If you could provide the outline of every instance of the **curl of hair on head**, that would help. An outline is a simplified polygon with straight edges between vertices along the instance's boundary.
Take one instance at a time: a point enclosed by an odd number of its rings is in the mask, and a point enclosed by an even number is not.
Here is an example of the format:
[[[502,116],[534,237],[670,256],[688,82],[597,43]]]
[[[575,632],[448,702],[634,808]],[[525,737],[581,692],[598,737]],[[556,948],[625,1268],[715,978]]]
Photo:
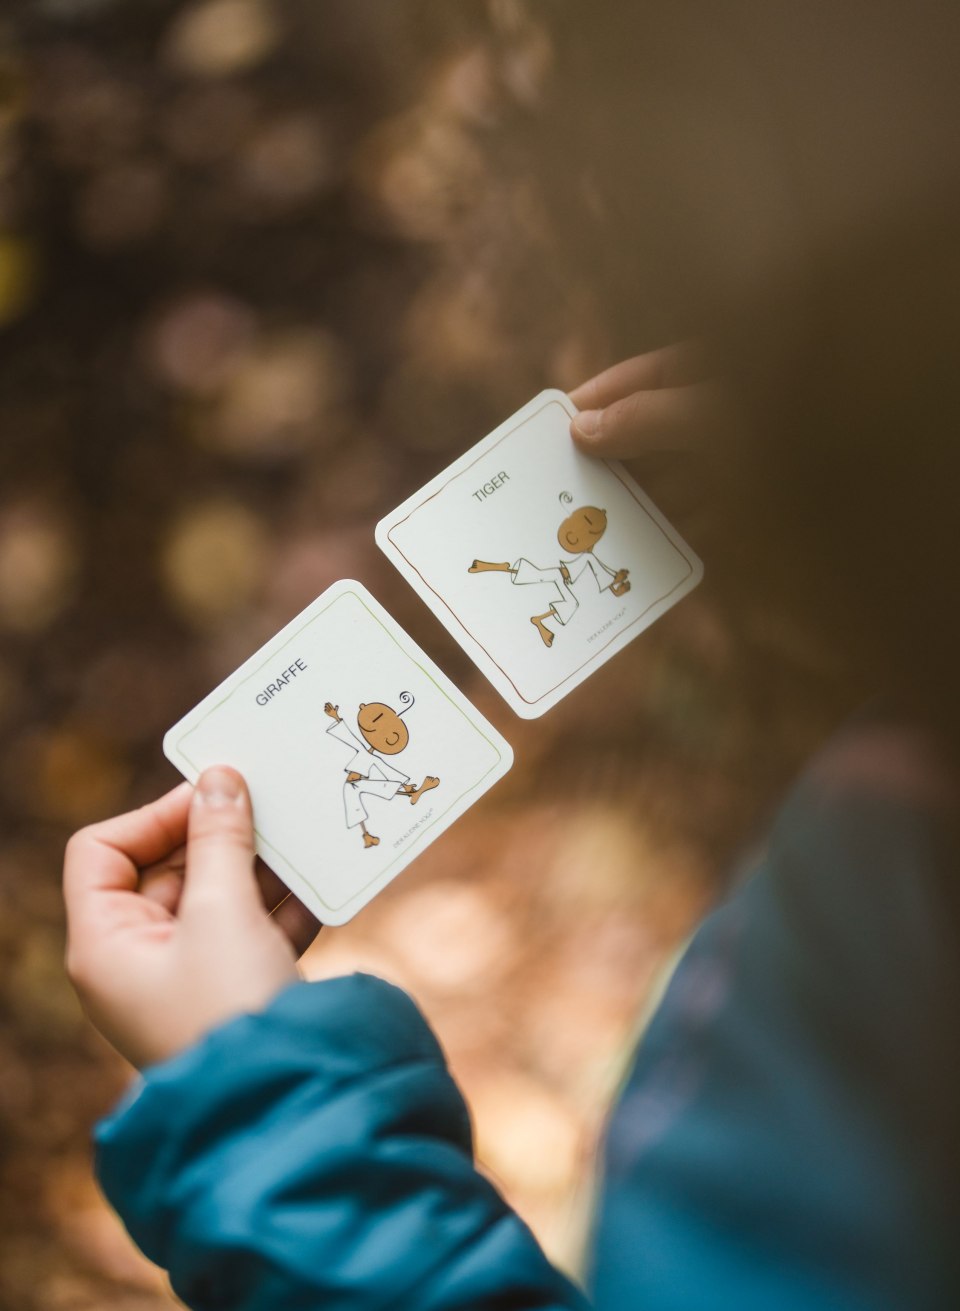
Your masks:
[[[401,716],[413,705],[415,699],[409,691],[400,692],[399,700],[403,708],[397,714]]]
[[[573,503],[573,496],[567,491],[562,491],[559,495],[559,499],[562,504],[569,505]]]

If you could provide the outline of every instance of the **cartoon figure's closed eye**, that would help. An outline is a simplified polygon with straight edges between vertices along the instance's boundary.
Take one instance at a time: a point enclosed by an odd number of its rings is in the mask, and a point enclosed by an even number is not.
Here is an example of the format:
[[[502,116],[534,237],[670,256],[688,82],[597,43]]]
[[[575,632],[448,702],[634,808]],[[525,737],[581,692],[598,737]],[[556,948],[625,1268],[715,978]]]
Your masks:
[[[360,703],[357,716],[357,725],[363,741],[357,738],[340,717],[338,706],[327,701],[323,710],[334,722],[327,730],[328,734],[352,749],[353,757],[345,769],[346,776],[343,788],[346,823],[348,828],[359,825],[365,849],[379,845],[380,838],[370,833],[366,826],[369,815],[363,797],[374,796],[387,800],[404,795],[414,806],[423,794],[439,785],[439,777],[426,775],[419,787],[411,783],[407,775],[379,757],[395,755],[404,750],[409,740],[409,731],[401,716],[413,703],[413,698],[407,691],[399,696],[405,710],[398,712],[383,702]]]
[[[607,519],[605,511],[594,507],[584,507],[575,511],[562,522],[557,535],[560,546],[578,554],[591,549],[603,535],[607,526]]]
[[[405,748],[409,740],[408,730],[400,715],[390,707],[382,703],[360,704],[357,721],[358,728],[371,749],[386,754],[397,754]]]

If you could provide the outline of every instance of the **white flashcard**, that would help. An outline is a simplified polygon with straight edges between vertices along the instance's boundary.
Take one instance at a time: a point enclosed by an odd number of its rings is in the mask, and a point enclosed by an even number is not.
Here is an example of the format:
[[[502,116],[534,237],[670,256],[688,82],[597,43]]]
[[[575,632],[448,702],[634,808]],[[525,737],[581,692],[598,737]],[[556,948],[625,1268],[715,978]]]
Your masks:
[[[320,596],[175,725],[164,737],[165,756],[192,782],[210,765],[227,764],[243,774],[252,795],[258,854],[325,924],[344,924],[508,771],[514,758],[509,745],[359,582],[341,580]]]
[[[520,717],[534,718],[544,713],[696,586],[702,576],[702,563],[619,463],[586,457],[573,445],[568,428],[577,409],[563,392],[547,389],[378,523],[376,542]]]

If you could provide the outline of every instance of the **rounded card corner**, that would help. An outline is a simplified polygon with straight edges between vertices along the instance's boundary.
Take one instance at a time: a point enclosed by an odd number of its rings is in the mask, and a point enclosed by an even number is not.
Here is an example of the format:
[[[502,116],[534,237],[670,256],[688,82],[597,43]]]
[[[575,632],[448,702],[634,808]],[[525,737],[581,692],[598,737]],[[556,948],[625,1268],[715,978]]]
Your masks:
[[[560,404],[565,411],[575,416],[579,411],[566,392],[558,388],[546,388],[540,394],[540,398],[544,401],[553,401]]]
[[[542,707],[525,703],[515,702],[511,700],[507,702],[516,715],[522,719],[527,720],[539,719],[551,707],[548,705]]]
[[[351,578],[340,579],[335,586],[338,597],[351,594],[359,597],[362,601],[375,600],[367,587],[357,579]]]
[[[337,928],[342,927],[352,920],[363,907],[358,906],[351,910],[333,909],[325,908],[322,915],[320,921],[324,928]]]

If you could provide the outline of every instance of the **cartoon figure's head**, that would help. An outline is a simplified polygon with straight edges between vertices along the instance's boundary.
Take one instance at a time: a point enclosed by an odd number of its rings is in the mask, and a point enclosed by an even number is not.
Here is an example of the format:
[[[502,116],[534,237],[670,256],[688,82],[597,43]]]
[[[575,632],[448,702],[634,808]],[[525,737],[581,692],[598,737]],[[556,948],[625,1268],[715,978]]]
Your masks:
[[[592,550],[605,531],[607,524],[607,516],[604,510],[591,506],[585,506],[574,510],[560,525],[557,536],[558,542],[563,550],[578,554]]]
[[[386,704],[379,703],[360,703],[357,722],[361,734],[372,749],[386,755],[398,754],[407,746],[409,739],[409,732],[399,713]],[[408,709],[414,700],[409,693],[402,693],[400,699]]]

